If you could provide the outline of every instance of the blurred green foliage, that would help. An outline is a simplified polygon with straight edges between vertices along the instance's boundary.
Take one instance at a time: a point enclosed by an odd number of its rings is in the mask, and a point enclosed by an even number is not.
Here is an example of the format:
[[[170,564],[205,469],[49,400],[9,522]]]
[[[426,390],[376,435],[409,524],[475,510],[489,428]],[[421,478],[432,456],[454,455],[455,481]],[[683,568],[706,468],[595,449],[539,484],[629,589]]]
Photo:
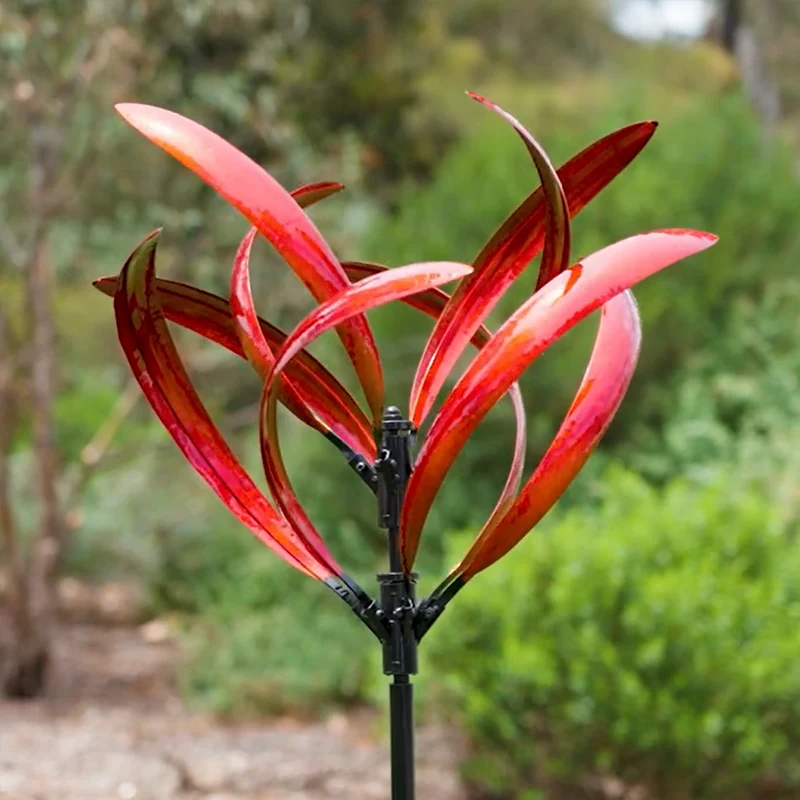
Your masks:
[[[721,242],[705,254],[654,277],[636,289],[644,330],[643,350],[632,387],[603,445],[642,466],[647,453],[652,460],[647,473],[656,478],[656,460],[669,459],[660,442],[681,406],[680,392],[685,392],[683,366],[703,360],[706,379],[719,368],[718,355],[732,371],[746,369],[759,376],[768,358],[788,366],[799,363],[788,295],[795,284],[793,265],[800,256],[800,232],[795,224],[797,184],[791,170],[791,154],[779,144],[765,155],[759,127],[739,93],[696,97],[663,120],[655,138],[634,163],[575,220],[574,258],[636,232],[662,227],[695,227],[717,233]],[[365,241],[367,255],[398,264],[429,258],[473,259],[496,227],[535,185],[534,169],[516,136],[499,120],[488,119],[481,129],[452,150],[429,186],[407,190],[396,215],[376,221]],[[502,405],[486,420],[461,458],[426,531],[428,542],[440,532],[485,519],[506,472],[511,428],[510,408]],[[521,381],[528,403],[530,459],[541,453],[565,411],[584,368],[595,323],[588,321],[530,368]],[[648,97],[631,89],[622,100],[613,100],[599,120],[584,120],[572,111],[546,119],[540,136],[560,163],[599,136],[627,122],[651,116]],[[397,308],[375,314],[375,326],[391,369],[389,397],[403,397],[431,325],[416,323],[407,309]],[[529,269],[502,301],[490,322],[498,325],[531,291],[533,277]],[[744,320],[742,309],[758,304],[766,292],[785,299],[772,311],[760,308]],[[771,321],[771,339],[756,346],[754,326],[765,316]],[[661,466],[661,480],[680,473],[689,463],[672,461]],[[759,159],[759,170],[730,168]],[[748,340],[751,344],[748,363],[738,357]],[[697,389],[708,387],[707,380],[700,380]],[[784,399],[781,411],[791,412]],[[763,268],[767,251],[770,267]],[[720,419],[723,428],[733,421]]]
[[[800,410],[800,331],[790,322],[800,301],[800,283],[793,276],[770,281],[761,294],[736,296],[731,303],[727,318],[715,337],[684,360],[666,393],[672,404],[661,428],[636,426],[632,445],[622,451],[628,462],[651,481],[659,482],[681,473],[701,482],[712,478],[722,466],[733,465],[740,480],[756,482],[787,518],[797,518],[799,511],[795,487],[797,470],[797,420]]]
[[[744,100],[737,95],[701,96],[673,116],[663,119],[654,139],[633,164],[577,218],[574,227],[574,258],[634,233],[660,227],[695,227],[716,232],[721,241],[706,254],[637,287],[645,334],[645,349],[637,374],[637,385],[651,384],[656,373],[685,359],[718,330],[729,311],[731,295],[757,297],[769,283],[793,273],[792,265],[800,253],[800,235],[793,223],[797,194],[790,153],[779,146],[764,156],[761,133]],[[483,124],[484,130],[456,147],[445,160],[431,185],[407,192],[397,215],[378,222],[368,232],[367,255],[398,264],[429,258],[454,258],[471,261],[497,226],[536,185],[534,169],[518,139],[502,121],[492,119]],[[560,164],[599,136],[623,124],[654,116],[657,109],[633,86],[622,101],[613,101],[599,119],[586,120],[573,113],[542,119],[543,124],[523,116]],[[530,387],[548,398],[547,411],[560,408],[571,391],[562,358],[553,370],[532,369]],[[502,302],[494,318],[499,323],[531,292],[532,275],[528,272]],[[573,373],[585,354],[576,352],[566,370]],[[758,170],[734,169],[732,165],[760,161]],[[625,405],[637,418],[643,412],[637,401]],[[774,254],[769,270],[763,267],[764,250]],[[649,335],[663,329],[668,323],[670,336]],[[671,302],[680,289],[681,303]],[[425,331],[413,332],[422,340]],[[653,391],[663,393],[663,383]]]
[[[782,525],[774,507],[755,490],[743,490],[722,478],[704,488],[679,479],[658,491],[630,472],[614,466],[604,475],[604,497],[598,506],[556,514],[511,555],[464,590],[426,644],[427,668],[441,682],[451,714],[456,714],[473,739],[476,754],[467,771],[475,782],[509,798],[522,798],[534,786],[580,785],[611,776],[660,798],[751,798],[761,781],[772,780],[788,792],[799,783],[800,642],[796,632],[800,611],[800,558],[795,529]]]
[[[184,689],[197,705],[221,714],[252,715],[271,713],[290,713],[304,716],[320,714],[335,705],[347,704],[363,699],[370,662],[367,634],[353,615],[342,613],[341,602],[320,586],[312,584],[263,548],[253,552],[245,537],[230,536],[227,531],[201,531],[165,541],[151,585],[151,600],[155,611],[182,612],[189,658],[179,677]]]
[[[426,643],[425,695],[467,728],[476,756],[470,771],[499,796],[530,798],[563,782],[582,787],[595,776],[615,776],[666,798],[751,796],[770,767],[783,787],[796,785],[796,596],[800,390],[798,158],[780,139],[768,139],[740,91],[735,64],[712,43],[642,45],[622,40],[608,25],[606,4],[597,0],[468,0],[368,2],[353,0],[38,2],[13,0],[0,6],[0,289],[21,364],[25,358],[24,276],[13,253],[43,226],[55,287],[59,383],[55,406],[65,487],[75,530],[65,565],[72,574],[146,581],[154,613],[177,615],[191,650],[180,679],[188,698],[219,713],[317,713],[333,704],[371,700],[377,671],[373,641],[330,593],[286,568],[236,524],[182,461],[148,409],[139,401],[99,466],[84,482],[82,453],[124,389],[127,373],[114,336],[110,301],[89,289],[90,278],[115,272],[136,241],[158,224],[166,227],[158,271],[225,295],[231,258],[247,224],[195,178],[124,126],[109,109],[120,99],[160,104],[196,118],[245,149],[288,187],[318,179],[341,179],[349,189],[310,212],[341,258],[372,258],[392,265],[439,258],[469,260],[538,181],[524,149],[509,128],[460,93],[472,88],[502,103],[529,127],[559,164],[613,128],[651,117],[662,123],[651,145],[574,223],[575,257],[646,228],[703,227],[721,236],[716,248],[637,287],[645,334],[640,366],[628,396],[602,445],[549,520],[517,551],[464,592]],[[336,555],[367,586],[382,563],[383,535],[375,526],[374,500],[327,442],[283,418],[286,462],[301,499]],[[486,518],[505,479],[513,433],[511,407],[504,401],[487,416],[448,478],[427,525],[419,563],[424,590],[441,576],[462,540],[451,532],[474,529]],[[212,414],[254,475],[260,471],[255,422],[259,384],[246,365],[191,336],[177,334],[182,353]],[[522,380],[529,413],[529,464],[534,464],[561,420],[585,366],[595,322],[588,321],[539,360]],[[384,359],[389,402],[403,405],[431,321],[399,306],[370,315]],[[289,329],[312,304],[304,289],[262,242],[253,253],[253,288],[262,315]],[[23,403],[10,459],[17,516],[24,536],[32,528],[30,429]],[[43,213],[30,202],[34,129],[51,140],[54,203]],[[532,291],[529,269],[489,319],[497,324]],[[791,61],[798,28],[787,14],[774,63]],[[340,347],[330,336],[316,351],[352,385]],[[759,25],[774,25],[780,0],[750,6]],[[785,72],[780,85],[793,114],[797,79]]]

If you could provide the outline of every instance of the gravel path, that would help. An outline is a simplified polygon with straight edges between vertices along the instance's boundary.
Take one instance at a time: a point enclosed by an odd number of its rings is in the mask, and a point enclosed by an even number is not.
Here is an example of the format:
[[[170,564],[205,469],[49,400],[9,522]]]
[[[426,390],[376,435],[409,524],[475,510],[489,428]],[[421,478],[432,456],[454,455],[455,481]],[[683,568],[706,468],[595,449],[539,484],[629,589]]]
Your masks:
[[[177,697],[172,677],[179,653],[169,640],[149,644],[138,629],[70,625],[65,628],[57,660],[61,668],[47,699],[24,703],[0,702],[0,798],[18,800],[234,800],[333,800],[347,797],[356,800],[388,800],[388,768],[386,742],[374,739],[377,721],[368,713],[335,716],[316,724],[285,720],[231,725],[188,710]],[[459,747],[444,729],[421,729],[418,741],[418,797],[422,800],[465,800],[456,776]]]

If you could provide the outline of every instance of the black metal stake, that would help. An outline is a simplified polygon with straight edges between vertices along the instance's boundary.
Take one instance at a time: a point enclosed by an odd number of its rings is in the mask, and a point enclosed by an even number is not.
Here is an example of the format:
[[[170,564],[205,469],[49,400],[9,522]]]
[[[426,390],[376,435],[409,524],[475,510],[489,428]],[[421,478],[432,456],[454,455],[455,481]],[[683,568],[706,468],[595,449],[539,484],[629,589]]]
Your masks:
[[[391,768],[392,800],[415,800],[415,782],[413,706],[413,686],[409,677],[417,673],[417,639],[414,627],[416,608],[415,586],[417,574],[406,576],[403,569],[399,538],[399,518],[406,487],[413,467],[411,449],[415,432],[412,423],[404,418],[396,407],[388,407],[384,413],[375,470],[378,480],[379,525],[388,531],[389,572],[379,574],[380,602],[389,634],[383,642],[383,673],[394,678],[390,686]]]
[[[377,460],[373,465],[333,435],[329,437],[378,499],[379,526],[387,531],[389,571],[378,575],[380,594],[377,602],[349,576],[331,577],[326,583],[346,602],[382,644],[384,674],[393,678],[390,688],[391,768],[392,800],[415,800],[413,697],[411,677],[418,672],[417,646],[464,583],[459,577],[448,577],[433,593],[418,604],[416,598],[417,574],[405,572],[399,537],[401,511],[407,485],[413,469],[412,448],[416,435],[412,422],[406,419],[396,407],[388,407],[383,416],[378,436]]]
[[[394,681],[390,686],[391,744],[391,783],[393,800],[413,800],[415,793],[415,770],[413,706],[413,687],[408,675],[394,675]]]

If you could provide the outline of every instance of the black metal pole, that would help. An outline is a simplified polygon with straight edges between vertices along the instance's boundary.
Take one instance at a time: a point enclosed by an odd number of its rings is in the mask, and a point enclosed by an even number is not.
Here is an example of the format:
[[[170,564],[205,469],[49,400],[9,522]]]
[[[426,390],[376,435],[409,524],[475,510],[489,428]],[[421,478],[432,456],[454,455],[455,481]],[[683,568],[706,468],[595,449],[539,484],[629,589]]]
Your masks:
[[[415,792],[413,698],[413,686],[408,675],[395,675],[390,688],[391,746],[391,783],[393,800],[413,800]]]
[[[413,469],[412,447],[417,433],[412,424],[396,407],[388,407],[384,413],[378,436],[377,459],[373,465],[332,434],[328,437],[346,457],[349,464],[377,496],[379,526],[387,531],[389,571],[378,575],[380,590],[379,600],[375,601],[349,576],[332,577],[327,583],[350,607],[382,644],[383,672],[393,678],[390,688],[391,776],[392,800],[415,800],[415,784],[413,688],[410,678],[418,672],[417,646],[464,583],[460,577],[446,578],[431,595],[418,604],[416,598],[417,574],[405,572],[400,539],[400,516],[407,485]]]
[[[398,409],[389,406],[384,414],[375,470],[378,478],[379,524],[388,532],[389,572],[378,575],[380,587],[380,603],[390,633],[383,644],[383,673],[394,678],[390,688],[391,771],[392,800],[415,800],[414,728],[413,723],[413,687],[409,676],[417,673],[417,640],[414,628],[416,608],[415,585],[417,576],[404,574],[399,539],[399,518],[406,487],[412,468],[411,444],[414,433],[412,423],[404,418]]]

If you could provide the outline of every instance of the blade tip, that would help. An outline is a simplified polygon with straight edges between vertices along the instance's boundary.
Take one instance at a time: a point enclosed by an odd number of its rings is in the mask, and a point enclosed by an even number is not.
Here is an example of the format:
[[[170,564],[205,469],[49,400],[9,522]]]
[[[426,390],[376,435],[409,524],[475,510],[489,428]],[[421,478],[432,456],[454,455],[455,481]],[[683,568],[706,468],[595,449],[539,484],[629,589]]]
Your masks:
[[[658,231],[673,237],[679,237],[685,239],[691,239],[696,245],[694,252],[701,252],[715,245],[719,239],[717,235],[712,233],[695,229],[685,228],[669,228]]]
[[[158,227],[143,238],[139,245],[137,246],[136,251],[153,253],[156,249],[163,231],[163,227]]]
[[[114,109],[119,116],[130,125],[141,132],[155,125],[168,123],[176,114],[160,107],[147,104],[128,102],[114,104]]]
[[[138,110],[143,107],[140,104],[128,102],[123,102],[114,104],[114,109],[124,120],[129,122],[132,116],[135,116]]]

